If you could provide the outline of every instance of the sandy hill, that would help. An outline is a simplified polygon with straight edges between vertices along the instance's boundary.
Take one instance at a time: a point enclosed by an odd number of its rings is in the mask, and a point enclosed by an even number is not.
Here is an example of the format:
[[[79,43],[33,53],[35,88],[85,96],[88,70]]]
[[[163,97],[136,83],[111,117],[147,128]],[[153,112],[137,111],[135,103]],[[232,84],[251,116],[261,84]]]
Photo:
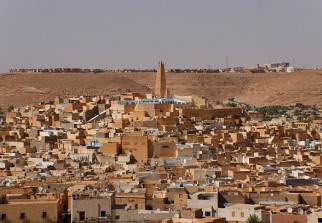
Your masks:
[[[167,82],[171,92],[182,95],[186,95],[195,94],[201,96],[205,96],[214,101],[223,101],[233,97],[237,101],[244,102],[255,105],[289,105],[299,102],[307,104],[322,104],[322,71],[315,71],[309,70],[299,72],[283,74],[210,74],[200,73],[196,74],[172,73],[167,73]],[[144,93],[151,92],[154,86],[155,77],[155,73],[101,73],[97,74],[87,73],[77,73],[73,74],[67,73],[43,73],[41,74],[8,74],[0,75],[0,106],[5,110],[10,105],[19,106],[42,101],[52,100],[57,96],[65,97],[79,95],[83,95],[88,93],[92,95],[107,94],[113,94],[131,91]]]

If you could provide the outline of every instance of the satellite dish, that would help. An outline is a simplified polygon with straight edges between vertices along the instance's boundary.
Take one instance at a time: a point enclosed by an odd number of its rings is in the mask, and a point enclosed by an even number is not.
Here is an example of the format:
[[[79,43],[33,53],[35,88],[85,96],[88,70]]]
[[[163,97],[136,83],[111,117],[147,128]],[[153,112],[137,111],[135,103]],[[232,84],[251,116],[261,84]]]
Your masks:
[[[297,212],[299,215],[303,215],[304,213],[303,209],[301,208],[300,207],[297,211]]]
[[[288,209],[287,207],[287,212],[290,213],[294,212],[293,211],[293,210],[290,206]]]
[[[174,218],[179,218],[180,217],[178,213],[176,213],[175,215],[174,213]]]
[[[41,192],[45,189],[41,186],[38,187],[39,192]]]

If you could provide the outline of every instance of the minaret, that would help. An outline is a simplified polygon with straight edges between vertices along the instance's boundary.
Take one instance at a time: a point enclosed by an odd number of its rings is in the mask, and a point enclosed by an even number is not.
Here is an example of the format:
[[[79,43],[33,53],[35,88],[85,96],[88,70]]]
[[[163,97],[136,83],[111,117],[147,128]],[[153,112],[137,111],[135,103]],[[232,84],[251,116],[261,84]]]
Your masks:
[[[165,72],[164,64],[161,60],[158,65],[156,77],[155,90],[155,96],[158,98],[164,98],[168,97],[168,93],[166,85],[166,81]]]

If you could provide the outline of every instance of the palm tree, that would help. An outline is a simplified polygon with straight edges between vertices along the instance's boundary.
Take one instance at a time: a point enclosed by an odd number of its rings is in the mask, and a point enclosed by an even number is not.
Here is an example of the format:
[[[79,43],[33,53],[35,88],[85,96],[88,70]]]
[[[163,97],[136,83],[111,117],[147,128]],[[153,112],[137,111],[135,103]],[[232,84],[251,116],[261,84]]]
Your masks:
[[[246,221],[246,223],[263,223],[263,221],[261,221],[259,217],[255,214],[251,214]]]
[[[14,106],[12,105],[10,105],[7,110],[8,112],[12,112],[14,110]]]

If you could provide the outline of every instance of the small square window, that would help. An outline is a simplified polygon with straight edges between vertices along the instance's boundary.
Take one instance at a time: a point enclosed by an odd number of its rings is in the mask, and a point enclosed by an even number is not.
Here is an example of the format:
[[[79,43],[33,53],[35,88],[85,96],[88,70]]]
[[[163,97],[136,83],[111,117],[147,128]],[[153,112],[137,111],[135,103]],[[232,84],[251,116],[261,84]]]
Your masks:
[[[205,215],[205,216],[210,217],[211,216],[211,212],[207,212],[206,210]]]
[[[42,212],[42,218],[46,218],[47,216],[47,212]]]
[[[85,219],[85,212],[84,211],[80,211],[79,214],[79,219],[80,221],[84,221]]]
[[[6,214],[1,214],[1,220],[5,220],[6,218]]]
[[[101,216],[102,217],[106,217],[106,211],[101,211],[100,217]]]
[[[120,216],[118,215],[116,215],[115,218],[116,220],[120,220]]]
[[[20,219],[24,219],[25,217],[25,213],[20,213]]]

